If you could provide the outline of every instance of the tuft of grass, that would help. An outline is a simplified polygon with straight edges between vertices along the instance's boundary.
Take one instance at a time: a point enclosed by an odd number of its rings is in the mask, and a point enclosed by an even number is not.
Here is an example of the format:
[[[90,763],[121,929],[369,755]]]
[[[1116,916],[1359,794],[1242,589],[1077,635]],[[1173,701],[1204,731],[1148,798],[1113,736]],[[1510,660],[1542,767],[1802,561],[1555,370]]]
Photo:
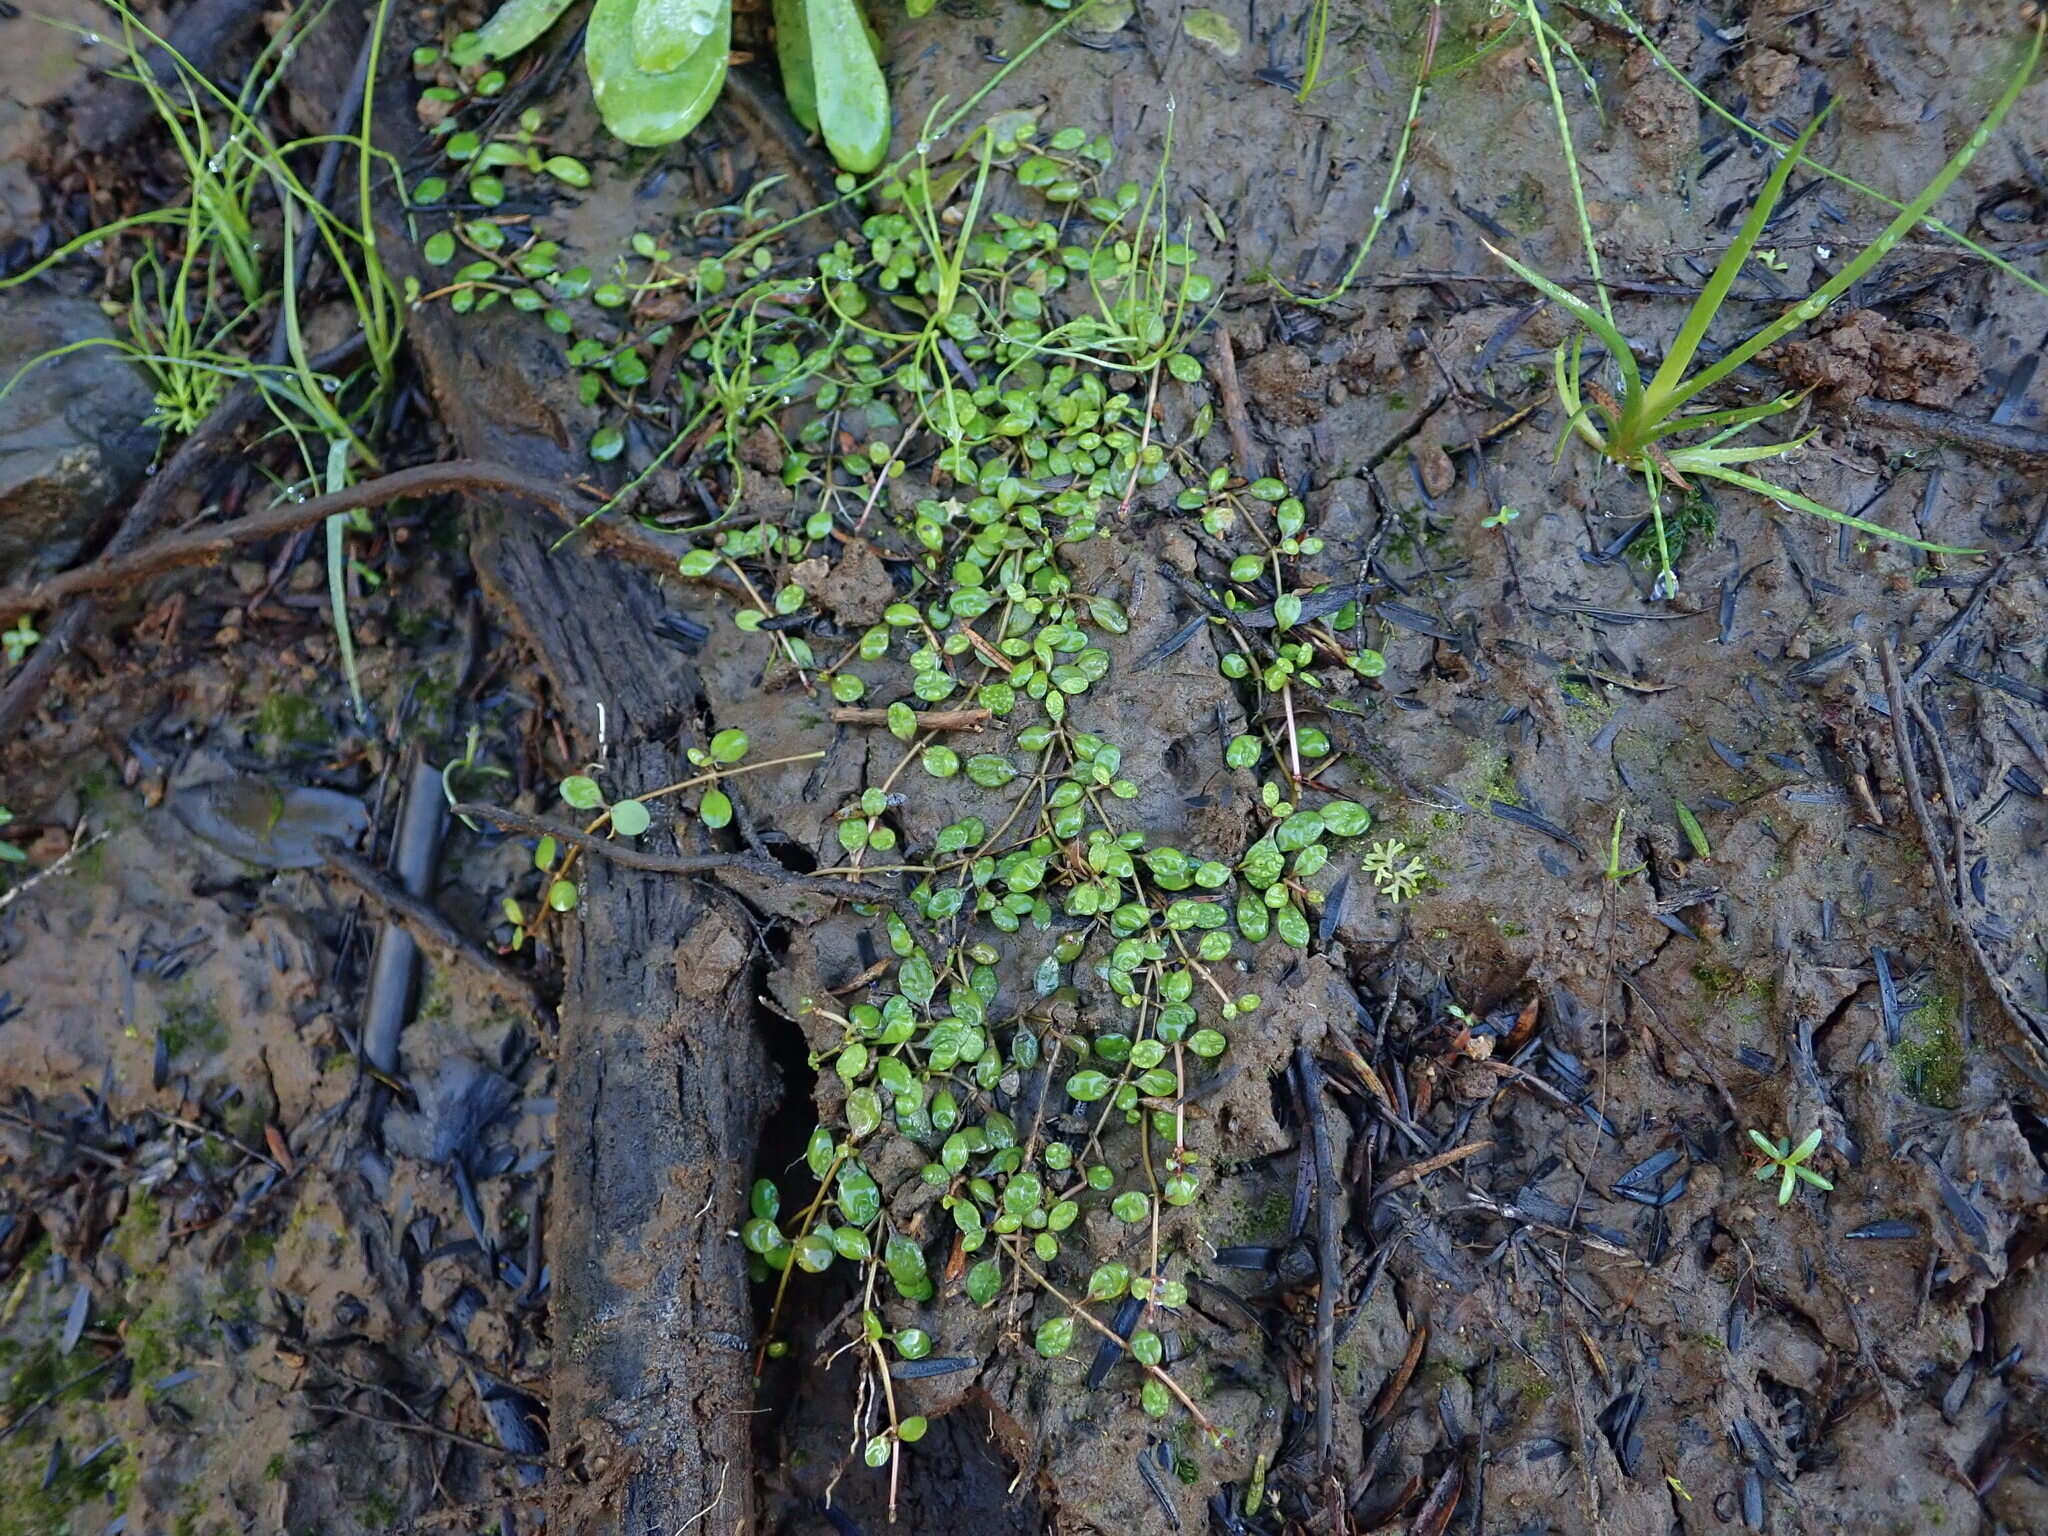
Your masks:
[[[1745,407],[1693,410],[1691,404],[1754,358],[1820,316],[1917,226],[1993,135],[2031,77],[2042,47],[2043,26],[2037,25],[2023,63],[1975,132],[1886,228],[1814,293],[1696,369],[1705,340],[1826,114],[1815,120],[1780,158],[1658,367],[1649,376],[1613,318],[1579,178],[1577,157],[1551,55],[1553,36],[1533,0],[1523,0],[1557,118],[1596,302],[1590,303],[1491,245],[1487,248],[1510,269],[1579,322],[1600,344],[1619,374],[1619,397],[1595,378],[1584,357],[1582,333],[1560,345],[1554,355],[1554,386],[1567,414],[1567,433],[1644,480],[1657,540],[1657,593],[1669,598],[1679,590],[1663,503],[1667,485],[1690,494],[1698,477],[1718,480],[1816,517],[1928,552],[1965,555],[1979,551],[1921,540],[1820,503],[1739,466],[1794,452],[1807,437],[1761,444],[1733,442],[1745,430],[1790,410],[1803,396],[1788,394]],[[1710,436],[1681,444],[1679,437],[1700,431]]]
[[[402,297],[382,261],[372,214],[372,173],[397,169],[372,143],[371,110],[367,96],[352,133],[280,139],[269,124],[271,102],[293,53],[325,9],[290,10],[238,88],[224,88],[197,70],[121,0],[108,0],[128,60],[122,74],[144,90],[182,166],[182,191],[169,202],[86,232],[11,279],[0,281],[0,292],[112,240],[139,241],[126,302],[127,337],[93,337],[70,343],[33,358],[0,386],[1,400],[37,365],[87,346],[113,346],[145,371],[154,384],[155,408],[149,421],[169,438],[187,437],[208,419],[233,387],[246,384],[260,391],[277,434],[289,442],[300,464],[278,491],[288,497],[347,484],[359,468],[378,464],[367,429],[393,384],[403,325]],[[366,343],[367,370],[345,379],[316,368],[305,338],[299,286],[309,241],[339,281]],[[348,682],[360,716],[363,708],[341,592],[346,558],[332,527],[329,542],[335,625]],[[300,174],[309,156],[325,161],[330,151],[355,157],[354,208]],[[373,79],[391,7],[387,0],[374,8],[368,65]],[[276,316],[270,355],[258,357],[252,340],[266,315]],[[257,231],[273,221],[282,237],[266,249]],[[151,54],[169,62],[167,77],[147,62]]]

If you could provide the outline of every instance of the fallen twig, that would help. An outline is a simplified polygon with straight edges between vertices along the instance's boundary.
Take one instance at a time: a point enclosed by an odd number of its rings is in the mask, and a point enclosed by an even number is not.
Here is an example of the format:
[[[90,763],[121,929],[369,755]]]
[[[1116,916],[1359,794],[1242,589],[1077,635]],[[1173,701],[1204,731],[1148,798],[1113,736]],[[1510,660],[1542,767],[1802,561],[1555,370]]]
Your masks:
[[[1325,1109],[1322,1102],[1323,1073],[1306,1047],[1296,1047],[1295,1062],[1303,1113],[1309,1128],[1315,1180],[1319,1280],[1316,1307],[1315,1351],[1317,1466],[1320,1473],[1330,1471],[1334,1440],[1334,1390],[1335,1307],[1340,1286],[1339,1241],[1336,1182],[1337,1178]]]
[[[1492,1147],[1495,1143],[1490,1139],[1482,1139],[1462,1145],[1412,1164],[1391,1175],[1373,1190],[1371,1198],[1374,1202],[1389,1193]]]
[[[1965,944],[1984,983],[1998,1003],[2003,1014],[2022,1037],[2037,1047],[2048,1045],[2048,1031],[2016,1003],[1968,921],[1956,894],[1956,882],[1951,878],[1944,849],[1922,791],[1910,731],[1911,712],[1908,707],[1896,651],[1888,633],[1881,637],[1879,649],[1901,782],[1913,812],[1927,854],[1940,873],[1939,886],[1950,923]]]
[[[1226,426],[1241,473],[1256,478],[1257,470],[1250,425],[1236,368],[1233,342],[1229,330],[1219,325],[1214,359]]]
[[[980,730],[992,716],[987,708],[924,711],[916,715],[916,726],[922,730]],[[835,707],[831,713],[832,722],[839,724],[886,726],[889,722],[889,711],[884,708]]]
[[[240,545],[317,524],[333,515],[411,497],[462,489],[496,490],[544,503],[575,521],[591,510],[581,495],[500,464],[479,460],[454,460],[400,470],[344,489],[164,539],[37,582],[0,590],[0,623],[49,606],[75,594],[125,584],[164,570],[220,559]]]
[[[871,899],[858,885],[858,871],[838,880],[815,877],[788,870],[778,863],[750,854],[726,853],[690,855],[658,853],[627,842],[594,836],[567,822],[482,803],[460,803],[451,808],[453,815],[483,819],[505,830],[540,837],[552,837],[561,846],[574,847],[624,868],[650,873],[687,876],[728,873],[750,875],[842,899]]]
[[[318,1401],[308,1396],[308,1407],[316,1413],[333,1413],[396,1430],[440,1439],[482,1454],[518,1463],[546,1466],[550,1464],[548,1456],[524,1453],[424,1422],[410,1422],[370,1413],[339,1404]]]
[[[239,431],[258,418],[265,396],[257,384],[245,383],[233,390],[137,495],[99,557],[102,561],[127,555],[146,538],[172,500],[195,474],[211,465]],[[75,648],[91,621],[95,605],[83,599],[43,626],[43,637],[13,673],[0,697],[0,741],[13,737],[32,706],[41,697],[56,666]],[[366,344],[360,333],[312,359],[312,370],[323,372],[350,361]]]

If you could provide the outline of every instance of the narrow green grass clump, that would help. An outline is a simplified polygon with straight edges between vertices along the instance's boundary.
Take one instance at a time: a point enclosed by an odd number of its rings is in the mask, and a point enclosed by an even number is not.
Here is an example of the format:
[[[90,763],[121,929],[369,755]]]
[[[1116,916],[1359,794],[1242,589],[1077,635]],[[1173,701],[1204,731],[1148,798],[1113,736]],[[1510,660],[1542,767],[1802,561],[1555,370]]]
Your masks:
[[[1802,396],[1788,394],[1742,408],[1689,409],[1695,401],[1756,357],[1817,318],[1914,230],[1994,134],[2033,73],[2043,42],[2038,25],[2023,62],[1978,129],[1879,235],[1810,296],[1696,369],[1703,344],[1820,124],[1818,118],[1781,157],[1653,375],[1648,374],[1614,321],[1579,183],[1577,160],[1550,54],[1554,35],[1531,0],[1522,0],[1551,91],[1580,219],[1581,240],[1597,285],[1597,307],[1489,244],[1494,256],[1592,332],[1619,373],[1620,396],[1596,380],[1584,362],[1580,335],[1559,346],[1554,357],[1554,386],[1568,417],[1567,430],[1602,456],[1643,478],[1657,536],[1658,593],[1673,597],[1678,587],[1663,508],[1666,485],[1691,493],[1698,478],[1718,480],[1813,516],[1928,552],[1965,555],[1978,552],[1921,540],[1829,507],[1740,467],[1791,452],[1808,437],[1762,444],[1735,444],[1743,430],[1790,410]],[[1702,440],[1679,442],[1681,435],[1710,433]]]
[[[287,63],[324,10],[294,11],[264,46],[240,87],[222,87],[197,70],[120,0],[108,0],[128,62],[123,73],[143,88],[182,166],[182,192],[171,201],[82,234],[0,286],[0,293],[80,254],[94,255],[108,242],[137,243],[125,308],[127,337],[89,337],[38,356],[0,385],[2,399],[39,363],[88,346],[113,346],[147,373],[156,388],[152,423],[170,440],[194,433],[238,384],[255,388],[269,412],[271,432],[287,443],[298,472],[278,477],[265,456],[255,460],[283,497],[339,489],[378,461],[371,428],[395,381],[404,318],[398,288],[383,264],[371,211],[373,177],[396,168],[372,143],[371,109],[366,100],[352,133],[281,139],[269,124]],[[345,375],[318,366],[304,333],[302,282],[315,255],[339,284],[364,342],[362,367]],[[327,528],[333,618],[345,673],[359,718],[364,710],[343,597],[348,524],[338,515]],[[330,160],[340,193],[302,175],[310,161]],[[372,24],[369,66],[374,76],[387,20],[381,7]],[[33,631],[17,627],[7,647],[12,661],[34,641]],[[273,222],[279,233],[266,248],[257,231]],[[352,160],[353,185],[342,178]]]

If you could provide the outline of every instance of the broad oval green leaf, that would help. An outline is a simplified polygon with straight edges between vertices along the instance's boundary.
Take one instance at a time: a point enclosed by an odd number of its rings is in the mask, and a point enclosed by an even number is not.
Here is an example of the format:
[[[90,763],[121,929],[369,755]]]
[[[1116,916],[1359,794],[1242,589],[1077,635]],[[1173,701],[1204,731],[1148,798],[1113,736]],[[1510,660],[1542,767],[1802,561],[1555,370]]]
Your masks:
[[[632,12],[631,31],[634,64],[650,75],[676,71],[713,35],[720,23],[720,12],[729,10],[729,0],[637,0]]]
[[[808,29],[805,19],[805,0],[773,0],[772,12],[780,72],[786,98],[792,114],[805,129],[814,133],[819,131],[814,71]]]
[[[503,59],[519,53],[540,37],[567,9],[572,0],[507,0],[477,34],[477,43],[484,55],[494,59]]]
[[[590,16],[584,58],[600,114],[608,130],[624,142],[638,146],[655,146],[681,139],[706,115],[724,84],[730,40],[730,5],[719,3],[712,30],[678,67],[667,72],[645,70],[635,61],[635,0],[598,0]]]
[[[820,130],[835,160],[845,169],[862,175],[878,168],[886,155],[891,125],[887,89],[875,52],[854,0],[805,0],[804,11],[814,73],[815,99]]]

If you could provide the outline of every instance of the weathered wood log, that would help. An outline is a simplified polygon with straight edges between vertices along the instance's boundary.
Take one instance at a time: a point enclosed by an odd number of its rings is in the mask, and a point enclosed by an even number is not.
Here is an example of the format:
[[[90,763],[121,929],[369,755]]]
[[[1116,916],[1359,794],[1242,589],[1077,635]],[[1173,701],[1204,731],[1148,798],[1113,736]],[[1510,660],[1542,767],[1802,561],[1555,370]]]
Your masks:
[[[580,913],[556,928],[565,964],[558,1074],[557,1159],[547,1237],[553,1268],[554,1374],[550,1422],[561,1476],[551,1529],[575,1536],[753,1529],[751,1315],[743,1250],[727,1235],[742,1222],[761,1124],[774,1095],[773,1074],[754,1024],[748,919],[733,897],[706,883],[584,860]],[[700,683],[684,655],[654,635],[665,605],[652,574],[581,539],[553,552],[560,519],[513,496],[472,496],[471,558],[495,610],[529,640],[580,752],[597,755],[601,709],[610,783],[663,784],[687,774],[683,752],[703,718]],[[409,341],[445,425],[464,454],[489,454],[532,475],[569,485],[587,468],[558,425],[573,412],[570,384],[555,347],[506,311],[459,317],[430,304],[410,316]],[[410,122],[410,104],[387,78],[379,95],[380,124]],[[416,257],[399,223],[386,223],[385,256],[401,274]]]

